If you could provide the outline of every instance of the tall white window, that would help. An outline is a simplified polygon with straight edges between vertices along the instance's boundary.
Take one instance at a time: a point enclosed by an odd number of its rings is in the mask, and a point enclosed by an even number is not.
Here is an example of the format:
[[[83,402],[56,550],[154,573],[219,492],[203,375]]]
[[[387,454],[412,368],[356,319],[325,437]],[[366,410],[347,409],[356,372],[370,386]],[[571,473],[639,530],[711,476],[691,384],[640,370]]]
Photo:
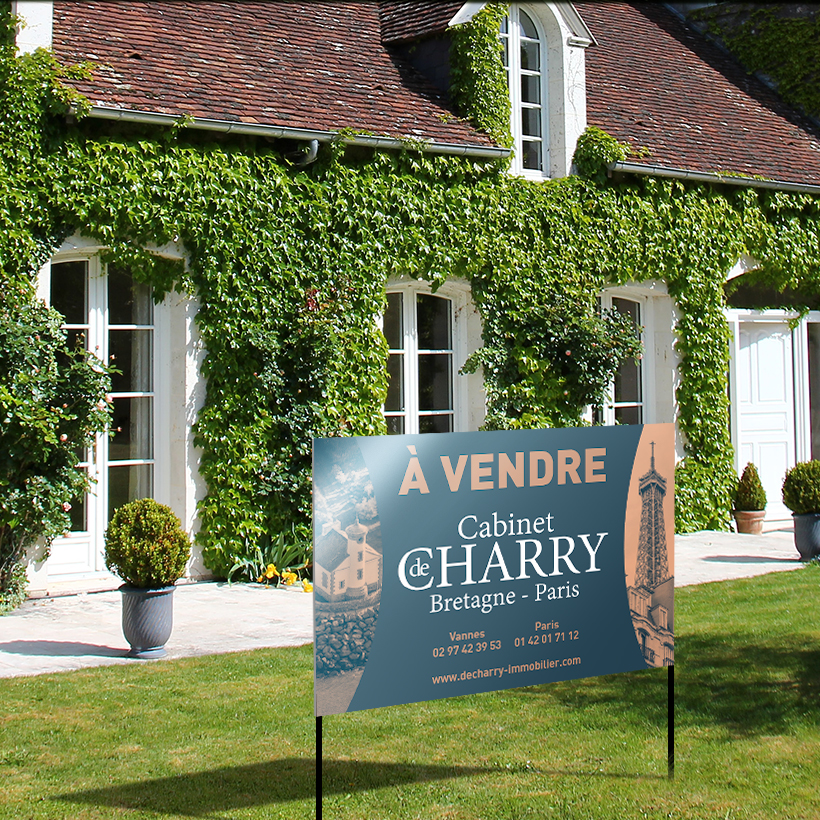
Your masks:
[[[383,322],[383,331],[389,346],[388,372],[389,384],[384,410],[389,434],[398,434],[452,432],[455,428],[454,383],[454,305],[450,298],[408,288],[387,293],[387,307]]]
[[[131,500],[151,496],[153,492],[154,450],[153,421],[154,411],[153,356],[154,343],[153,304],[150,287],[133,279],[128,271],[109,267],[107,278],[107,324],[106,331],[109,361],[121,372],[112,376],[113,421],[114,434],[108,446],[108,512]]]
[[[616,372],[614,380],[610,388],[610,394],[604,406],[593,409],[593,419],[595,423],[610,425],[619,424],[645,424],[645,391],[644,384],[645,378],[643,360],[630,358],[622,362]],[[612,309],[621,314],[629,317],[637,336],[643,336],[643,302],[634,299],[604,294],[601,298],[602,309]]]
[[[504,58],[511,103],[511,128],[514,144],[514,154],[511,167],[513,171],[521,174],[541,177],[549,170],[548,144],[546,54],[545,39],[536,18],[517,4],[513,4],[502,23],[500,36],[504,49]]]
[[[91,542],[97,542],[114,509],[131,500],[152,495],[154,479],[154,308],[150,287],[135,280],[127,270],[101,264],[98,258],[52,263],[49,288],[50,304],[64,315],[69,345],[77,342],[120,371],[112,375],[111,394],[113,408],[111,436],[98,436],[94,447],[78,455],[78,461],[95,481],[92,493],[73,502],[71,513],[71,533],[90,535]]]

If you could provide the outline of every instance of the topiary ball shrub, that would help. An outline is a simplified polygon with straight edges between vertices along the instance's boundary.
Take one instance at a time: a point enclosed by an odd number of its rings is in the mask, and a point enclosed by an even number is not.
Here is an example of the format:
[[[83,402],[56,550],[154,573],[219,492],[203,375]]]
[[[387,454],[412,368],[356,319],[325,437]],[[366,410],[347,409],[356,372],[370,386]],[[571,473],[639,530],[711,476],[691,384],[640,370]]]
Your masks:
[[[760,511],[765,509],[767,501],[766,494],[759,477],[758,471],[753,463],[748,463],[745,467],[736,489],[734,499],[734,509],[738,511]]]
[[[820,460],[811,461],[798,463],[786,473],[782,488],[783,503],[796,515],[820,513]]]
[[[160,504],[150,497],[127,503],[115,511],[105,533],[105,563],[110,571],[120,576],[126,583],[139,588],[160,588],[172,585],[184,574],[191,548],[189,536],[182,530],[180,521],[170,508]]]

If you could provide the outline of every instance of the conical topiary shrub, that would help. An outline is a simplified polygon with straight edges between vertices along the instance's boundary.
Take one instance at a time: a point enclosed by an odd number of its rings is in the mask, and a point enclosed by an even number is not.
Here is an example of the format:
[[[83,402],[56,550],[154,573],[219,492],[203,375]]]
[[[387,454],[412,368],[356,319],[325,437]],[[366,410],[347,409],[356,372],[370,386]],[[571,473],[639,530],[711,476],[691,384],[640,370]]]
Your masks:
[[[734,498],[734,510],[751,511],[764,510],[767,502],[766,494],[759,477],[758,472],[754,464],[750,462],[745,467],[737,486]]]
[[[750,462],[746,465],[736,488],[733,500],[734,514],[738,533],[758,535],[762,533],[763,523],[765,518],[766,494],[759,477],[758,472],[754,464]]]

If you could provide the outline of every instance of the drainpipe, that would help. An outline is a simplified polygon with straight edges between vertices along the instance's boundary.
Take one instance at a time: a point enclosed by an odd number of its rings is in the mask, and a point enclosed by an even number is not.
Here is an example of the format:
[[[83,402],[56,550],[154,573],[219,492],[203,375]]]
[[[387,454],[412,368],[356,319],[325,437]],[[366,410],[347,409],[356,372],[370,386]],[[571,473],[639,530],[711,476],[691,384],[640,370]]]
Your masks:
[[[295,151],[291,152],[285,154],[285,158],[292,162],[292,164],[298,167],[303,167],[313,163],[317,159],[319,142],[316,138],[306,142]]]
[[[714,172],[698,172],[660,166],[621,161],[617,161],[607,165],[608,175],[618,172],[679,179],[689,181],[770,189],[793,193],[802,193],[816,195],[820,195],[820,185],[802,184],[778,180],[758,179],[749,177],[729,176]]]
[[[185,127],[228,134],[241,134],[310,142],[314,140],[326,143],[340,138],[346,144],[385,149],[401,149],[407,147],[407,141],[398,138],[359,134],[341,135],[337,132],[248,123],[198,117],[187,120]],[[107,107],[94,105],[86,115],[92,118],[132,123],[171,126],[179,122],[180,116],[174,115]],[[462,145],[432,141],[415,141],[410,143],[418,146],[418,150],[429,153],[455,155],[481,159],[501,159],[510,156],[511,149],[491,146]]]

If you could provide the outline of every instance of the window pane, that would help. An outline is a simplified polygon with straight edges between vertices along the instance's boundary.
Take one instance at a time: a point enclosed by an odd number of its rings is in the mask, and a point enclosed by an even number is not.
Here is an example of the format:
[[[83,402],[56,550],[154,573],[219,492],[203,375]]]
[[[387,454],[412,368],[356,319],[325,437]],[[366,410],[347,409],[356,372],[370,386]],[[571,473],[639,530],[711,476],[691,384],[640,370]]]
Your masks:
[[[629,407],[619,407],[615,408],[615,417],[616,423],[634,425],[642,423],[642,408],[638,406],[631,406]]]
[[[87,332],[83,329],[68,329],[66,332],[66,346],[68,349],[73,351],[78,346],[83,349],[86,349],[87,345]]]
[[[388,416],[386,419],[387,430],[388,434],[404,434],[405,430],[405,421],[403,416]]]
[[[527,13],[522,10],[519,10],[519,20],[521,35],[533,39],[538,39],[538,32],[533,21]]]
[[[452,354],[432,354],[430,355],[420,355],[418,360],[419,382],[419,410],[452,410],[451,371]]]
[[[87,510],[86,495],[79,498],[72,499],[71,504],[71,508],[69,512],[70,520],[69,532],[82,532],[87,531],[88,527],[87,522]]]
[[[50,301],[52,306],[64,315],[66,324],[87,324],[88,320],[87,295],[87,262],[83,261],[68,262],[52,264],[51,271]]]
[[[130,324],[149,325],[153,323],[153,305],[150,286],[134,280],[129,272],[123,269],[111,266],[108,270],[108,304],[109,316],[108,321],[110,325]]]
[[[521,74],[521,94],[522,102],[527,103],[532,103],[541,104],[540,77],[537,75]]]
[[[522,42],[520,50],[521,56],[521,68],[525,70],[540,71],[540,44],[537,42]]]
[[[383,332],[390,349],[404,349],[403,311],[402,309],[403,301],[403,297],[401,293],[387,293],[387,307],[384,315],[383,328]]]
[[[641,390],[641,383],[640,362],[637,362],[632,358],[621,363],[615,375],[614,396],[615,403],[626,402],[634,402],[638,403],[642,401]]]
[[[66,347],[73,352],[78,346],[82,349],[87,349],[87,331],[84,329],[70,328],[66,330]],[[61,353],[58,353],[56,358],[60,366],[66,368],[70,365],[72,358]]]
[[[404,358],[402,354],[390,354],[388,360],[388,389],[384,407],[385,411],[404,411],[405,407],[403,368]]]
[[[109,520],[117,508],[131,501],[152,496],[153,492],[153,469],[152,465],[111,466],[108,471],[109,486],[108,491],[108,512]]]
[[[622,298],[614,297],[612,301],[613,308],[622,314],[631,316],[633,322],[633,326],[637,329],[640,323],[640,304],[634,301]]]
[[[541,157],[541,142],[523,142],[522,147],[522,164],[525,169],[541,170],[542,166]]]
[[[109,444],[109,457],[110,461],[153,458],[152,419],[152,407],[153,399],[149,397],[140,398],[114,398],[113,403],[113,415],[111,425],[114,432]]]
[[[541,137],[541,109],[540,108],[521,108],[522,135],[529,136]]]
[[[642,402],[642,392],[641,361],[630,359],[622,363],[615,375],[614,396],[615,402],[633,402],[638,403]],[[640,304],[632,300],[614,297],[612,301],[613,308],[619,313],[630,317],[637,336],[640,326]]]
[[[434,350],[451,349],[450,300],[426,294],[417,294],[417,330],[419,350]]]
[[[453,431],[453,418],[451,414],[441,414],[443,415],[426,416],[422,415],[419,419],[419,427],[420,433],[444,433]]]
[[[809,360],[809,398],[811,442],[811,459],[820,459],[820,324],[811,322],[807,324]]]
[[[110,364],[122,372],[112,375],[112,392],[149,392],[153,391],[152,368],[152,354],[153,332],[149,330],[112,330],[109,335],[109,350]]]

